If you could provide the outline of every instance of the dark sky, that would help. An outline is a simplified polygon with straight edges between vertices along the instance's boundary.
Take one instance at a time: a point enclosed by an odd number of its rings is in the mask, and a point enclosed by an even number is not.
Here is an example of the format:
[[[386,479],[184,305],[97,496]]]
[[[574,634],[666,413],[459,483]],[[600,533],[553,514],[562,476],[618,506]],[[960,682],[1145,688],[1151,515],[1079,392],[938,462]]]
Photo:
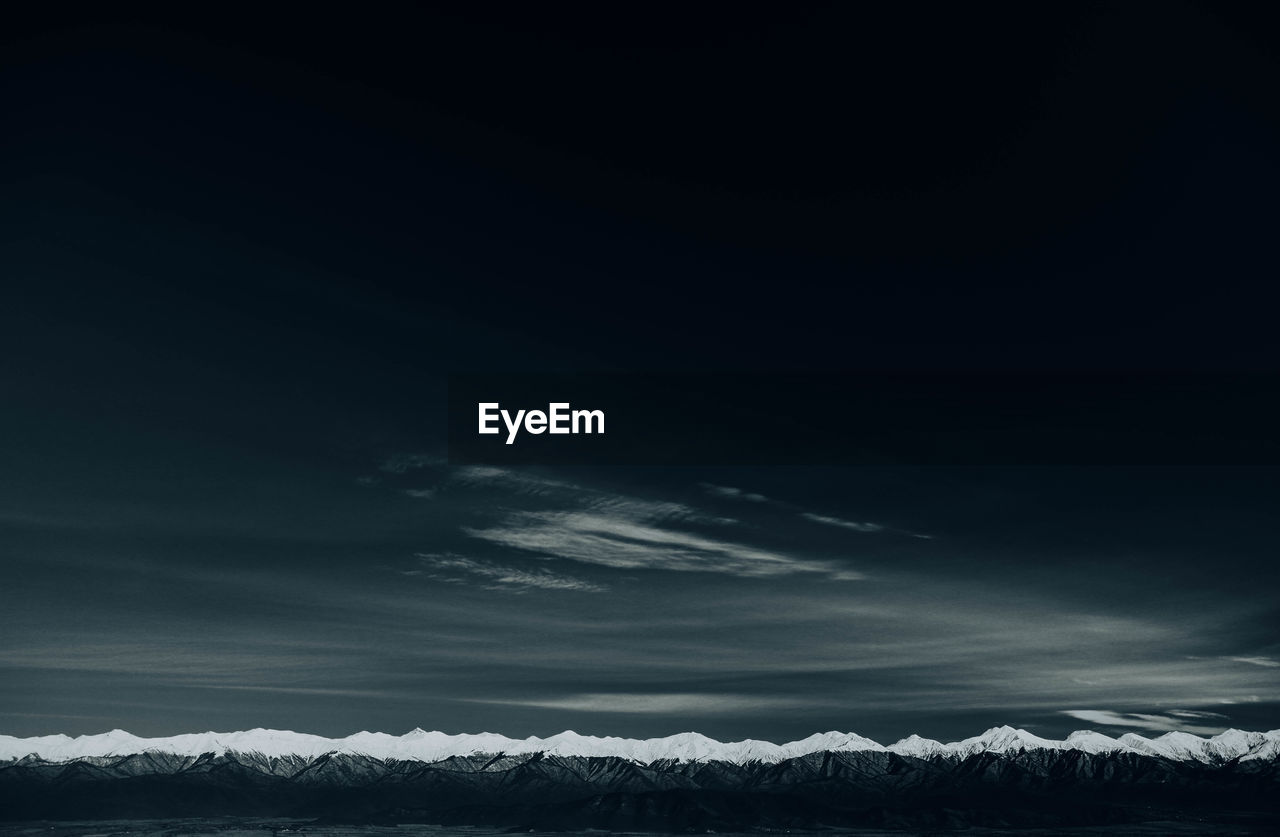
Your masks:
[[[694,729],[716,737],[786,740],[833,728],[887,740],[911,733],[954,739],[1006,722],[1044,734],[1280,727],[1277,472],[1267,467],[501,468],[445,464],[444,376],[460,371],[917,370],[1277,370],[1275,315],[1280,181],[1276,20],[1240,4],[926,4],[799,6],[791,10],[423,13],[14,20],[0,52],[0,732],[21,735],[125,728],[140,735],[265,726],[336,735],[367,729],[659,735]]]

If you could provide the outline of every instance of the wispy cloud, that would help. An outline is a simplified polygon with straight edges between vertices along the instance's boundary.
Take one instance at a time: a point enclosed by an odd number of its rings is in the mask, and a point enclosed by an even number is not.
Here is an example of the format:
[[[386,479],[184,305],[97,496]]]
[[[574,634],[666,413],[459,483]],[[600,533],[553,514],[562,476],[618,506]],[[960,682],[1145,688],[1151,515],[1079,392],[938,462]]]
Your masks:
[[[465,584],[478,584],[486,589],[522,592],[531,589],[559,590],[597,593],[608,591],[606,586],[545,569],[528,570],[447,553],[441,554],[416,554],[424,570],[406,572],[450,583]]]
[[[489,466],[467,466],[455,469],[451,474],[451,480],[462,485],[477,486],[498,486],[517,493],[531,495],[542,495],[558,492],[575,492],[582,491],[580,486],[532,472]]]
[[[522,512],[510,516],[501,524],[488,528],[465,528],[466,534],[497,544],[578,562],[630,570],[647,569],[728,574],[743,577],[767,577],[806,573],[820,573],[836,580],[857,580],[863,575],[829,562],[799,558],[776,551],[669,528],[631,507],[616,504],[609,507],[567,512]]]
[[[889,532],[921,539],[932,539],[932,535],[888,527],[874,522],[852,520],[805,511],[794,503],[774,499],[736,487],[707,483],[698,484],[708,494],[717,497],[756,503],[766,503],[773,507],[798,513],[800,517],[811,522],[866,533]]]
[[[728,486],[724,486],[707,483],[700,483],[700,487],[709,494],[714,496],[751,502],[762,503],[769,502],[769,498],[757,493],[749,492],[739,488]]]
[[[436,468],[446,465],[446,460],[442,457],[424,454],[397,453],[389,457],[378,465],[378,471],[392,479],[414,471],[426,468]],[[382,476],[368,474],[356,477],[356,483],[364,487],[377,486],[385,480]]]
[[[1280,661],[1268,657],[1256,656],[1250,656],[1246,657],[1238,656],[1224,657],[1224,659],[1234,662],[1242,663],[1269,668],[1280,668]]]
[[[856,521],[808,512],[800,512],[801,517],[812,522],[851,530],[866,533],[888,532],[920,539],[932,540],[933,536],[903,529],[893,528],[871,522]]]
[[[404,493],[409,496],[418,499],[433,499],[436,495],[436,489],[407,489]]]
[[[739,522],[735,519],[707,514],[682,503],[663,501],[654,501],[621,495],[603,495],[587,499],[583,505],[585,509],[593,513],[635,520],[642,519],[652,522],[733,525]]]
[[[683,503],[651,500],[578,485],[537,474],[503,468],[475,466],[457,470],[452,479],[462,484],[498,487],[523,495],[552,496],[563,504],[559,509],[511,512],[495,525],[462,527],[464,533],[479,540],[544,556],[624,570],[661,570],[718,573],[743,577],[762,577],[807,573],[821,574],[837,580],[856,580],[864,576],[832,561],[810,559],[709,534],[690,532],[689,527],[730,526],[739,524],[735,519],[711,515]]]
[[[187,685],[208,689],[228,691],[260,692],[286,694],[332,696],[360,698],[382,698],[389,694],[388,690],[372,689],[350,689],[319,687],[308,687],[269,685],[205,683],[191,680]]]
[[[882,531],[884,527],[878,524],[867,522],[859,522],[807,512],[800,514],[805,519],[818,523],[849,529],[856,531],[870,533]]]
[[[652,714],[718,715],[776,711],[796,708],[807,704],[792,698],[712,693],[583,693],[554,698],[518,700],[477,699],[470,702],[589,712]]]
[[[1106,710],[1063,710],[1063,714],[1091,723],[1110,726],[1166,732],[1171,731],[1179,731],[1203,734],[1214,734],[1223,731],[1224,727],[1188,724],[1187,719],[1227,718],[1216,713],[1204,713],[1185,710],[1174,710],[1164,714],[1122,713]]]

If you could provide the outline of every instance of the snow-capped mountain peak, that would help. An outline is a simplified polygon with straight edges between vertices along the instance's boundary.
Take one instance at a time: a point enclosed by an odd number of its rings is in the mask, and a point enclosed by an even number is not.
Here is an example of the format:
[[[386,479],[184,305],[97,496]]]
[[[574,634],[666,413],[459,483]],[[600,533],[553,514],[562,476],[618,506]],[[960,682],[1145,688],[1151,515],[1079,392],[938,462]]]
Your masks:
[[[897,754],[922,758],[931,758],[937,756],[943,756],[948,754],[948,745],[933,739],[924,738],[916,734],[912,734],[906,738],[901,739],[887,749]]]
[[[1127,749],[1125,745],[1118,740],[1107,735],[1090,730],[1079,730],[1070,734],[1063,742],[1067,749],[1072,749],[1090,753],[1101,753],[1123,751]]]
[[[960,759],[986,752],[1007,755],[1040,750],[1070,750],[1094,754],[1126,752],[1175,760],[1211,763],[1280,757],[1280,730],[1253,732],[1232,729],[1209,738],[1173,731],[1151,739],[1132,733],[1115,738],[1089,730],[1076,731],[1063,740],[1044,739],[1018,727],[1000,726],[957,742],[945,743],[913,734],[887,747],[855,733],[831,731],[783,744],[751,739],[725,743],[692,731],[649,740],[590,736],[568,730],[546,738],[513,739],[496,733],[450,734],[417,728],[401,736],[365,731],[337,739],[289,731],[257,728],[245,731],[192,733],[160,738],[142,738],[120,729],[75,738],[60,734],[29,738],[0,735],[0,761],[14,761],[29,757],[58,762],[155,752],[190,757],[239,753],[268,758],[314,758],[334,752],[389,760],[437,762],[460,756],[484,754],[543,754],[567,757],[615,757],[645,764],[665,761],[688,762],[772,763],[822,752],[889,752],[902,757]]]
[[[1038,737],[1025,730],[1005,725],[990,729],[980,735],[949,745],[948,749],[963,757],[980,752],[1010,753],[1031,749],[1063,749],[1064,742],[1055,741]]]

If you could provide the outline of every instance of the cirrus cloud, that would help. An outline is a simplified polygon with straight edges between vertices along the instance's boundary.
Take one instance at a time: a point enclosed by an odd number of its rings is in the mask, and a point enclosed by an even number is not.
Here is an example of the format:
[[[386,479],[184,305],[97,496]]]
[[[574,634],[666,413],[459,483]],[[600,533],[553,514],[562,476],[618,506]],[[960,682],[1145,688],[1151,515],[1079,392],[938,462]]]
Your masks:
[[[1228,717],[1217,713],[1195,712],[1184,710],[1173,710],[1167,714],[1123,713],[1107,710],[1063,710],[1062,713],[1081,720],[1096,724],[1164,732],[1178,731],[1202,734],[1214,734],[1224,731],[1224,726],[1210,726],[1199,724],[1188,724],[1187,721],[1214,718],[1224,719]]]

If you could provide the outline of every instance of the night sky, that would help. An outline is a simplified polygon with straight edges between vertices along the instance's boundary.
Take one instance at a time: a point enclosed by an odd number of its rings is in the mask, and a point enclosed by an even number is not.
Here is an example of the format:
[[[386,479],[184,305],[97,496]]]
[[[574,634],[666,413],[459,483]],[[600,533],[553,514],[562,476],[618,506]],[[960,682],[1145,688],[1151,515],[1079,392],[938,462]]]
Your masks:
[[[1280,728],[1280,476],[1274,467],[1204,466],[505,467],[447,464],[445,378],[456,372],[693,371],[1278,371],[1276,230],[1280,228],[1280,24],[1243,4],[798,5],[783,11],[442,12],[14,20],[0,40],[0,733],[19,735],[127,730],[140,735],[271,727],[338,736],[365,730],[652,736],[688,731],[784,741],[835,728],[888,742],[911,733],[954,740],[1006,722],[1043,735]]]

